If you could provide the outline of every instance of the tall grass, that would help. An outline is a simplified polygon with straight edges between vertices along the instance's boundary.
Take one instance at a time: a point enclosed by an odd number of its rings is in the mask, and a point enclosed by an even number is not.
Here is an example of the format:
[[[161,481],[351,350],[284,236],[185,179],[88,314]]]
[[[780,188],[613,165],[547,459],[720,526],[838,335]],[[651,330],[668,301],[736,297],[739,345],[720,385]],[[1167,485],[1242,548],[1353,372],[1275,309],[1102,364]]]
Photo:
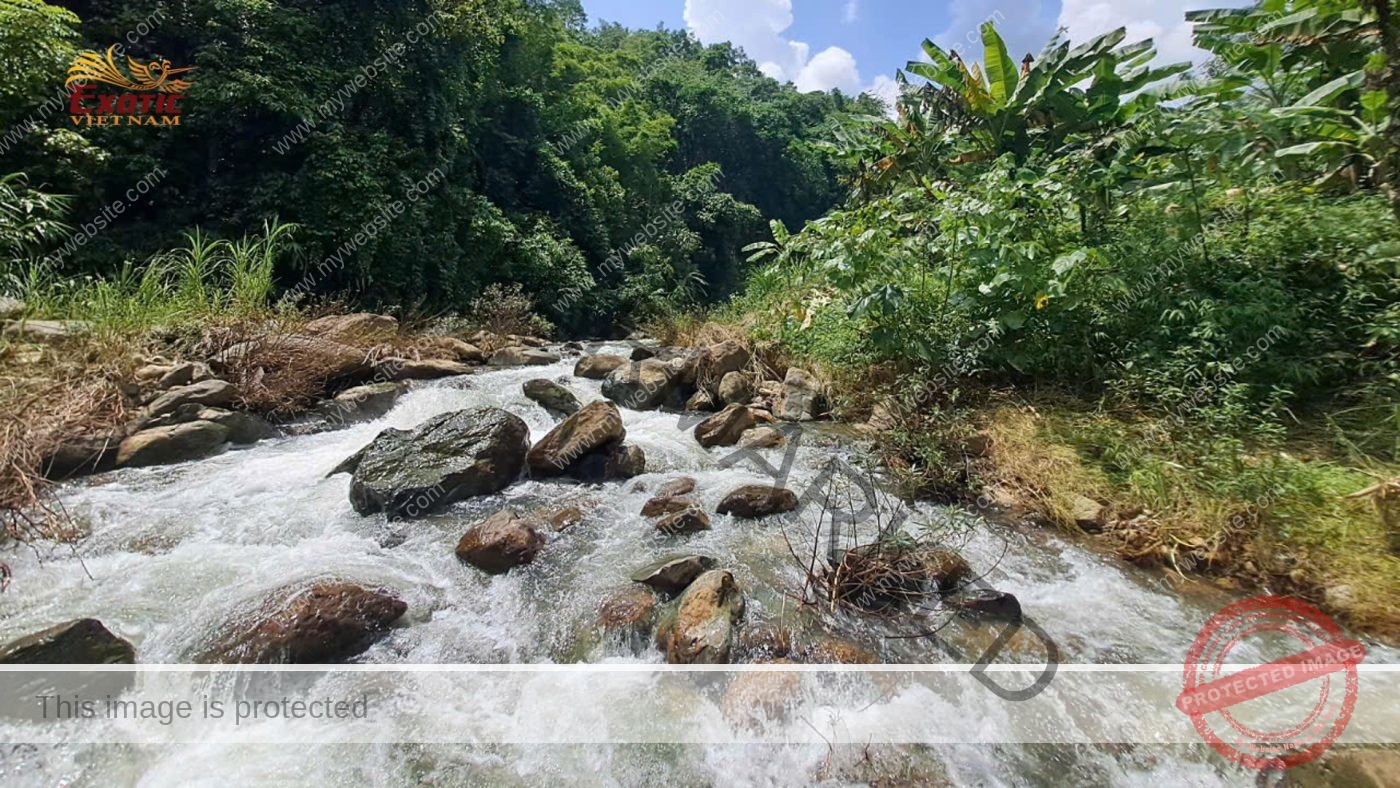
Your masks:
[[[262,233],[234,240],[216,239],[196,229],[185,234],[185,246],[161,253],[138,265],[128,261],[111,276],[66,277],[41,261],[26,263],[8,277],[10,284],[27,304],[32,317],[89,321],[97,331],[120,334],[161,326],[170,326],[222,317],[244,317],[271,310],[276,264],[285,253],[297,226],[275,220],[266,222]]]

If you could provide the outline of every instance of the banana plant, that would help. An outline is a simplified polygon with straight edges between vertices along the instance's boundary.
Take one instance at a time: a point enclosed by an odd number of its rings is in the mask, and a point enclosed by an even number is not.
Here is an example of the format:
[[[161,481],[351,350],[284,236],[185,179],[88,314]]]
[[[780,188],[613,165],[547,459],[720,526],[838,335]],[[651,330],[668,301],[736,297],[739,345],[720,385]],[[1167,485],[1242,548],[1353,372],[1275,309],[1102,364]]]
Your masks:
[[[1303,159],[1319,162],[1326,170],[1316,185],[1322,186],[1348,180],[1351,188],[1382,183],[1385,178],[1384,168],[1389,149],[1388,137],[1393,119],[1389,111],[1386,93],[1377,90],[1363,92],[1356,110],[1311,103],[1327,91],[1319,89],[1294,106],[1278,110],[1276,115],[1301,120],[1300,132],[1312,140],[1278,150],[1275,155],[1281,159]]]

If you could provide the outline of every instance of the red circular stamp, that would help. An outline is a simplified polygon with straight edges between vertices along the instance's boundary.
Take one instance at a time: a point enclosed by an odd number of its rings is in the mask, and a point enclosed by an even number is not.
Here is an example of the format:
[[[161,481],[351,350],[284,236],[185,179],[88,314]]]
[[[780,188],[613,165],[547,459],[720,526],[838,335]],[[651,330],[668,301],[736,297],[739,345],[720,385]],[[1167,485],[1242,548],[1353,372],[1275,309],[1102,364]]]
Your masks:
[[[1249,598],[1227,606],[1208,621],[1189,650],[1184,667],[1184,688],[1175,705],[1189,715],[1197,731],[1223,757],[1254,769],[1281,770],[1311,761],[1329,748],[1346,727],[1354,707],[1358,688],[1357,665],[1366,654],[1362,643],[1345,637],[1339,626],[1316,607],[1298,600],[1275,596]],[[1310,703],[1312,685],[1316,683],[1317,697],[1311,708],[1301,702],[1282,727],[1241,722],[1238,706],[1306,683]],[[1279,632],[1285,641],[1296,640],[1302,647],[1278,659],[1225,675],[1230,653],[1248,637]],[[1281,713],[1278,708],[1269,708],[1274,717]]]

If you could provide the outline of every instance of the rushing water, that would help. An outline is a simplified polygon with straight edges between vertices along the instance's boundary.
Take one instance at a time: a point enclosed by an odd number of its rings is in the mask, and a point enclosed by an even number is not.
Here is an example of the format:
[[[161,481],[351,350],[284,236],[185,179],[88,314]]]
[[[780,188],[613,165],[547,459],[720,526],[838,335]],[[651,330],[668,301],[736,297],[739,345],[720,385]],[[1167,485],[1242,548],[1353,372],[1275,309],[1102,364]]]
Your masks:
[[[439,413],[490,404],[522,416],[537,440],[555,420],[521,393],[522,382],[537,377],[565,380],[584,402],[600,397],[598,382],[573,379],[569,359],[550,367],[496,371],[416,387],[384,419],[332,432],[273,440],[191,464],[120,472],[66,488],[63,503],[91,533],[75,554],[13,554],[14,584],[0,599],[0,642],[74,618],[93,616],[136,645],[141,663],[185,662],[219,623],[273,589],[329,575],[393,589],[408,603],[408,614],[357,664],[663,663],[656,649],[598,636],[595,624],[600,600],[629,585],[628,574],[653,559],[680,550],[706,553],[734,572],[749,601],[744,628],[787,621],[803,577],[784,537],[805,532],[714,516],[712,531],[678,539],[658,536],[638,512],[658,483],[681,473],[698,479],[697,500],[711,513],[726,492],[742,484],[772,481],[750,465],[721,466],[728,449],[700,449],[675,413],[623,411],[629,441],[645,450],[649,473],[638,480],[590,487],[564,482],[522,482],[495,496],[466,502],[427,520],[399,523],[354,514],[347,498],[348,477],[325,474],[386,427],[410,428]],[[882,748],[727,744],[722,723],[706,718],[693,724],[719,726],[704,745],[406,745],[301,747],[266,745],[12,747],[0,755],[4,784],[146,785],[299,783],[308,775],[352,784],[533,784],[546,780],[608,784],[788,784],[861,782],[890,773],[945,776],[957,784],[1061,784],[1068,779],[1100,784],[1252,784],[1252,777],[1195,746],[1134,748],[972,744]],[[993,586],[1016,593],[1027,614],[1053,639],[1066,663],[1179,663],[1206,617],[1230,599],[1169,594],[1145,575],[1047,533],[982,522],[936,507],[919,507],[907,527],[938,526]],[[551,541],[535,564],[494,578],[459,563],[451,549],[470,522],[506,506],[526,510],[576,504],[587,519]],[[924,638],[898,637],[900,624],[828,614],[809,626],[861,641],[892,663],[962,662]],[[422,729],[396,732],[397,741],[456,741],[449,732],[476,724],[509,731],[510,720],[493,719],[490,693],[455,699],[439,713],[419,718]],[[944,704],[951,725],[976,720],[994,735],[1006,725],[1004,703],[986,692],[960,692],[956,699],[925,697],[917,703]],[[786,484],[800,492],[817,477],[825,460],[846,452],[809,430]],[[992,639],[984,627],[943,621],[945,639],[974,656]],[[1039,663],[1044,651],[1017,640],[1001,658]],[[23,733],[0,719],[0,741],[23,740]],[[818,513],[801,515],[810,534]],[[878,713],[898,714],[897,701]],[[765,452],[777,465],[782,449]],[[573,688],[584,703],[588,688]]]

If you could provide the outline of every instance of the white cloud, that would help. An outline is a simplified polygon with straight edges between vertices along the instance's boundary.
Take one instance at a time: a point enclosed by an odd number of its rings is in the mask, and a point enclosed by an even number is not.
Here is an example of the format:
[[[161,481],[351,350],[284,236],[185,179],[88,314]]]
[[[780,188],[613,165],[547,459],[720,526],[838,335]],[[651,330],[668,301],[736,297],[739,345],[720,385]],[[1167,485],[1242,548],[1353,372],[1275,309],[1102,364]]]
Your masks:
[[[856,59],[848,50],[837,46],[827,47],[812,57],[808,43],[789,39],[784,34],[793,24],[792,0],[685,0],[684,18],[687,25],[700,41],[706,44],[728,41],[743,49],[764,74],[778,80],[791,82],[800,90],[806,92],[836,89],[851,95],[872,89],[888,77],[878,77],[868,88],[861,77]],[[859,11],[858,0],[848,0],[845,9],[847,21],[851,21]]]
[[[1191,25],[1184,20],[1185,12],[1192,9],[1249,5],[1243,0],[1092,0],[1064,0],[1058,23],[1067,29],[1072,39],[1078,42],[1120,27],[1126,27],[1128,42],[1153,37],[1159,53],[1159,62],[1166,63],[1189,61],[1198,63],[1207,59],[1209,54],[1192,46]]]

